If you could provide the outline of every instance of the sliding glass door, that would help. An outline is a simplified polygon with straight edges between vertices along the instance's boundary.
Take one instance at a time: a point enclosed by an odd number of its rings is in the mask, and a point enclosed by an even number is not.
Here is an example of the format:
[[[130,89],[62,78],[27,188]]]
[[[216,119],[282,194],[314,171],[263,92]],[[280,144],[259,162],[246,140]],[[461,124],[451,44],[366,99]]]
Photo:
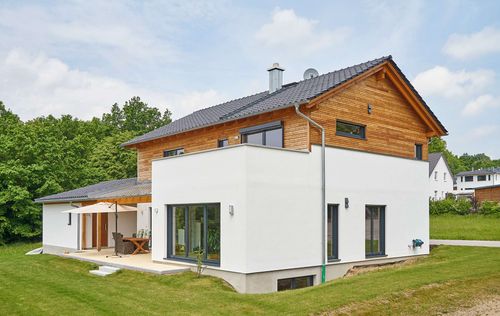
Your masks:
[[[167,252],[169,258],[192,261],[196,261],[200,255],[204,262],[216,264],[220,261],[220,204],[198,204],[196,205],[176,205],[168,206],[167,210],[168,240],[168,247]]]
[[[365,211],[365,251],[366,257],[376,256],[380,256],[385,254],[385,206],[381,206],[367,205]]]

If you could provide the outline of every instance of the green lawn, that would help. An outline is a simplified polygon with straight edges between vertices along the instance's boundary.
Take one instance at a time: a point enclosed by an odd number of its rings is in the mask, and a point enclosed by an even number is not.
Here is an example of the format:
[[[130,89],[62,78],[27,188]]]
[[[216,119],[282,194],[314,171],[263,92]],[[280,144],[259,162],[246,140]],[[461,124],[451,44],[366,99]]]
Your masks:
[[[477,299],[500,294],[500,248],[442,246],[434,249],[430,257],[420,259],[413,264],[387,268],[335,281],[316,287],[263,295],[244,295],[236,293],[221,280],[210,277],[197,278],[193,272],[170,276],[160,276],[129,271],[121,271],[114,275],[103,278],[88,274],[92,264],[50,255],[25,256],[24,252],[38,245],[0,246],[0,314],[73,314],[77,315],[102,314],[216,314],[229,315],[252,314],[315,314],[337,310],[347,314],[433,314],[452,311],[471,304]]]
[[[430,235],[431,239],[452,239],[475,240],[500,240],[500,217],[479,215],[467,215],[463,216],[459,215],[430,215]]]

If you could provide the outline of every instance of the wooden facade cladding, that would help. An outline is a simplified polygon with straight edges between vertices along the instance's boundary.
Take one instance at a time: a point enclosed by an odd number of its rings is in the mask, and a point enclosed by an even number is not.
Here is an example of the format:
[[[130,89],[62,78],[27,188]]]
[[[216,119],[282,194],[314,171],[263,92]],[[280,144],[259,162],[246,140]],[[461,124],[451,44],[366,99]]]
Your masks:
[[[311,118],[320,124],[325,128],[326,144],[331,146],[384,154],[407,158],[415,158],[415,144],[422,144],[424,161],[428,159],[428,127],[387,76],[382,77],[373,75],[335,94],[330,98],[323,101],[312,108]],[[336,120],[344,121],[366,126],[366,139],[359,139],[336,135]],[[319,131],[311,126],[310,134],[311,144],[321,144],[321,137]],[[372,106],[371,114],[368,111],[368,104]]]
[[[308,132],[308,123],[304,120],[296,115],[294,109],[288,108],[258,115],[205,128],[170,136],[136,145],[137,155],[138,180],[151,180],[151,174],[152,160],[163,157],[163,151],[178,148],[184,148],[185,153],[189,153],[216,148],[217,148],[219,139],[228,139],[230,145],[241,144],[240,129],[278,120],[282,120],[284,133],[284,147],[291,149],[307,149],[309,145]]]
[[[493,201],[500,202],[500,186],[495,186],[497,187],[480,188],[476,188],[475,191],[475,197],[479,203],[481,203],[485,201]]]
[[[411,159],[415,159],[415,144],[422,145],[422,160],[428,160],[428,141],[431,136],[443,136],[446,132],[424,107],[416,101],[414,95],[409,95],[408,87],[390,65],[386,63],[369,71],[361,76],[327,92],[301,107],[301,111],[323,126],[326,131],[326,145]],[[216,148],[219,139],[228,139],[230,145],[241,143],[240,129],[278,120],[284,123],[284,148],[302,150],[311,148],[311,144],[321,144],[320,133],[305,120],[297,115],[292,107],[241,119],[129,146],[137,150],[137,171],[139,180],[151,180],[152,160],[163,156],[163,151],[181,148],[187,153]],[[366,135],[365,140],[336,135],[336,119],[366,126]],[[368,114],[368,103],[372,109]]]

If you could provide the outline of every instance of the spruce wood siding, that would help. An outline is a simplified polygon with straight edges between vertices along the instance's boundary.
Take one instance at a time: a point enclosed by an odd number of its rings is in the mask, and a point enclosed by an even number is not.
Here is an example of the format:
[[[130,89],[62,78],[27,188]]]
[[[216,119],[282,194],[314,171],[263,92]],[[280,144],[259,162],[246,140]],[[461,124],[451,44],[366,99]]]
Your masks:
[[[478,202],[491,201],[495,201],[500,202],[500,186],[496,186],[498,187],[480,188],[475,189],[475,196],[478,201]]]
[[[407,101],[387,77],[378,80],[374,74],[360,82],[341,91],[318,105],[311,113],[311,118],[326,128],[326,145],[409,158],[415,158],[415,143],[423,144],[423,160],[427,160],[428,156],[427,144],[428,140],[426,134],[428,130],[425,124]],[[336,119],[344,121],[366,125],[366,139],[358,139],[335,135],[336,127]],[[310,131],[311,144],[321,144],[321,139],[319,131],[311,126]],[[372,104],[372,113],[368,114],[367,104]]]
[[[307,149],[309,144],[308,135],[308,123],[304,120],[296,115],[295,110],[289,108],[259,115],[235,121],[225,123],[180,134],[166,137],[156,140],[143,143],[136,146],[138,163],[138,181],[151,180],[151,171],[152,159],[161,158],[164,150],[182,148],[188,153],[216,148],[218,145],[217,141],[220,139],[228,138],[230,146],[241,142],[239,130],[243,128],[257,125],[278,120],[283,121],[284,131],[284,147],[291,149]]]

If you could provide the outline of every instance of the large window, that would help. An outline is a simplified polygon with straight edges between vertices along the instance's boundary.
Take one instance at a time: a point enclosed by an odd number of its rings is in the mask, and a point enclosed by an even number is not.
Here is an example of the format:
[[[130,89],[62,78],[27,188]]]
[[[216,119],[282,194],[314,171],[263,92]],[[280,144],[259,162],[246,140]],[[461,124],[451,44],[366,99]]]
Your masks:
[[[477,181],[486,181],[486,175],[478,175],[477,177]]]
[[[377,256],[385,255],[385,206],[366,206],[365,213],[365,251],[366,257]]]
[[[302,288],[306,287],[313,286],[314,278],[311,274],[310,276],[294,277],[295,278],[279,279],[277,282],[277,290],[280,291]]]
[[[199,255],[204,262],[216,264],[220,263],[220,204],[201,204],[199,205],[180,205],[168,206],[168,214],[167,218],[168,232],[168,257],[183,260],[196,261]]]
[[[165,150],[163,153],[163,157],[167,157],[179,155],[184,154],[184,148],[176,148],[178,149],[169,150]]]
[[[327,230],[328,234],[327,245],[327,252],[329,260],[334,260],[338,259],[338,205],[328,204],[327,225]]]
[[[473,182],[473,176],[465,176],[464,179],[465,177],[465,182]]]
[[[366,126],[362,125],[351,123],[336,120],[336,135],[365,139],[365,132]]]
[[[267,146],[274,147],[283,147],[283,129],[281,121],[277,121],[242,129],[240,131],[242,138],[242,143],[247,143]]]

